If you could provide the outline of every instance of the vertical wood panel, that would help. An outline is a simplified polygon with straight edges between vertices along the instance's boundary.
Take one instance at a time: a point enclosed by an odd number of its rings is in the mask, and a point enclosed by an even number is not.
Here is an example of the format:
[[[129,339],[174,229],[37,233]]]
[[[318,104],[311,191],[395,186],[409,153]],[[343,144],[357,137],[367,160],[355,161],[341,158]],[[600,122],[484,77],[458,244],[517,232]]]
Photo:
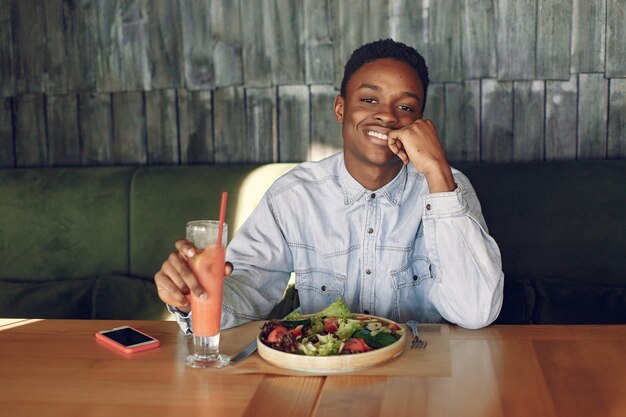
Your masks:
[[[389,4],[389,0],[368,0],[368,10],[365,16],[367,20],[363,28],[364,32],[363,37],[363,43],[365,43],[387,38],[390,36],[390,31],[389,20],[390,16],[389,12],[390,8]]]
[[[214,101],[214,113],[215,163],[242,162],[247,160],[248,153],[245,126],[245,112],[241,110],[245,108],[245,92],[243,87],[228,87],[215,90]]]
[[[332,84],[334,81],[334,47],[332,37],[331,15],[332,11],[330,3],[330,0],[304,0],[304,21],[305,43],[305,79],[307,84]]]
[[[482,140],[481,153],[482,151],[481,160],[485,162],[512,162],[514,157],[513,126],[513,82],[502,82],[490,79],[482,81],[482,109],[481,134]]]
[[[213,122],[212,118],[213,108],[211,91],[194,91],[178,90],[178,97],[179,126],[180,153],[180,160],[182,164],[205,163],[214,163],[214,158]]]
[[[146,12],[147,5],[146,0],[111,0],[106,2],[99,3],[98,15],[99,63],[96,82],[99,91],[141,91],[150,90],[152,84],[149,52],[149,40],[148,16]]]
[[[480,81],[474,80],[461,83],[450,83],[445,85],[445,124],[444,128],[445,138],[441,138],[445,145],[445,152],[449,162],[478,162],[480,158]]]
[[[570,1],[552,0],[539,0],[538,13],[536,65],[536,78],[545,79],[569,79],[570,73],[570,45],[572,25],[572,4]]]
[[[606,58],[606,77],[626,77],[626,3],[622,0],[607,0],[607,35]]]
[[[315,85],[310,87],[311,103],[311,145],[309,153],[309,160],[318,160],[331,155],[343,149],[343,141],[341,133],[341,128],[334,115],[333,106],[335,98],[338,93],[332,86],[322,85]]]
[[[15,68],[14,47],[13,30],[12,26],[13,4],[13,0],[0,0],[0,97],[10,97],[15,95]]]
[[[98,35],[97,3],[91,0],[77,0],[72,2],[64,2],[65,26],[66,73],[67,81],[67,87],[69,91],[96,91],[96,72],[98,56]]]
[[[573,0],[572,46],[571,67],[571,73],[594,72],[603,72],[605,68],[605,44],[606,34],[605,30],[606,8],[606,0]]]
[[[175,89],[167,89],[148,92],[145,94],[146,106],[147,160],[148,164],[177,164],[179,160],[177,108],[176,93]]]
[[[496,5],[496,22],[498,73],[498,80],[530,80],[534,78],[535,63],[536,25],[536,0],[494,0]]]
[[[603,74],[579,74],[578,124],[578,130],[577,134],[578,140],[578,158],[583,159],[606,158],[607,146],[607,133],[608,91],[608,81],[604,78]]]
[[[151,90],[151,76],[150,59],[148,55],[149,47],[149,34],[147,8],[146,0],[113,0],[98,3],[98,29],[99,49],[96,79],[98,91],[110,91],[114,92],[127,91],[140,91]]]
[[[545,95],[544,82],[540,81],[522,81],[514,83],[513,119],[514,157],[514,161],[540,161],[544,159],[544,112]]]
[[[81,141],[81,163],[88,166],[95,165],[108,165],[113,164],[113,154],[112,150],[113,138],[113,127],[111,94],[80,93],[78,97],[79,129]]]
[[[49,152],[48,160],[49,165],[55,166],[80,165],[80,144],[78,122],[77,94],[66,94],[64,95],[48,95],[46,103],[47,109],[48,144]]]
[[[430,55],[429,72],[430,77],[433,82],[442,82],[457,81],[462,79],[461,27],[462,2],[454,0],[439,0],[431,3],[430,10]]]
[[[243,84],[242,40],[240,8],[240,4],[239,0],[212,0],[211,5],[211,27],[213,36],[214,48],[214,55],[215,85],[218,87],[238,85]]]
[[[246,150],[246,160],[259,163],[272,162],[277,161],[277,114],[276,91],[276,87],[269,87],[267,88],[250,88],[246,89],[246,128],[245,132]]]
[[[32,93],[34,94],[25,94],[16,96],[15,101],[15,158],[17,167],[27,167],[46,166],[48,153],[46,138],[45,111],[44,94]]]
[[[429,0],[390,0],[390,36],[395,40],[406,44],[415,48],[425,59],[428,64],[430,62],[429,49],[429,26],[428,22],[429,10]]]
[[[390,30],[389,21],[389,0],[354,1],[346,0],[340,0],[333,3],[334,26],[335,28],[334,37],[337,41],[335,52],[335,84],[340,86],[343,75],[344,66],[354,50],[366,43],[383,38],[389,37]]]
[[[66,55],[65,50],[65,8],[62,0],[47,0],[43,2],[45,15],[46,35],[47,43],[45,51],[44,63],[46,80],[46,92],[54,94],[63,94],[67,93]],[[76,112],[74,112],[74,118],[76,118]]]
[[[266,30],[271,29],[267,39],[269,43],[265,45],[271,55],[272,81],[276,85],[301,83],[304,79],[304,38],[303,34],[304,20],[303,0],[274,0],[273,7],[265,7],[264,11],[268,13]]]
[[[307,160],[310,143],[310,122],[309,117],[310,113],[309,90],[306,86],[282,86],[278,88],[279,104],[278,120],[279,132],[279,158],[280,162],[297,162]]]
[[[145,110],[143,93],[139,92],[125,92],[123,93],[114,93],[112,98],[113,108],[113,156],[115,163],[120,165],[139,164],[145,164],[147,161],[146,146],[146,131]]]
[[[45,16],[43,4],[40,0],[21,0],[14,3],[14,40],[15,44],[14,49],[16,60],[16,89],[18,93],[45,93],[44,62],[46,49]]]
[[[465,78],[492,78],[496,76],[496,49],[495,12],[493,0],[469,0],[462,3],[462,41],[463,71]]]
[[[0,98],[0,168],[9,168],[15,166],[14,151],[14,145],[12,115],[12,99],[8,98]]]
[[[148,20],[149,52],[149,56],[151,67],[151,87],[155,89],[178,87],[182,86],[182,33],[179,3],[171,0],[150,0],[145,10]]]
[[[439,136],[442,140],[445,147],[445,139],[447,133],[445,129],[446,125],[445,104],[445,84],[430,84],[427,97],[426,105],[424,111],[423,118],[431,120],[435,125]]]
[[[546,160],[564,160],[575,159],[577,146],[576,140],[577,110],[577,97],[578,93],[577,84],[577,78],[574,74],[568,82],[554,81],[546,81],[546,91],[545,152]]]
[[[211,33],[210,10],[210,0],[197,0],[193,1],[183,0],[179,0],[181,17],[181,22],[183,42],[183,67],[185,83],[188,90],[207,89],[214,89],[215,83],[213,56],[213,45]]]
[[[626,79],[610,79],[610,86],[609,113],[608,138],[608,158],[626,158]]]
[[[271,28],[272,22],[266,20],[267,16],[265,2],[254,0],[241,0],[241,14],[242,22],[254,22],[254,24],[244,24],[242,27],[243,49],[244,73],[244,81],[247,86],[267,86],[271,85],[272,77],[272,66],[271,59],[267,46],[270,42],[267,38]]]

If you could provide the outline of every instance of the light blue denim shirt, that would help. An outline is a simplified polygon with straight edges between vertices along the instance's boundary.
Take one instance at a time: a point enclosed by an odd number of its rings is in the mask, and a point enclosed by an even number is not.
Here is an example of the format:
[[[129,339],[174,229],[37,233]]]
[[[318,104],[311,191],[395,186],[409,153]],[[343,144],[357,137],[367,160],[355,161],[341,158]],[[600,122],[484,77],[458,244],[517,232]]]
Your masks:
[[[236,234],[227,249],[227,259],[235,265],[232,275],[226,278],[223,298],[222,327],[227,328],[249,321],[264,319],[279,302],[293,270],[302,313],[317,312],[341,296],[351,311],[386,317],[401,323],[411,318],[423,322],[448,321],[467,328],[478,328],[488,325],[497,318],[502,304],[503,278],[499,248],[488,232],[476,194],[468,179],[458,170],[452,169],[457,186],[454,192],[430,193],[425,177],[410,164],[404,167],[392,181],[379,190],[367,190],[350,175],[345,167],[342,152],[317,162],[305,162],[277,180],[270,188],[259,205]],[[190,324],[190,317],[177,316],[184,331]]]

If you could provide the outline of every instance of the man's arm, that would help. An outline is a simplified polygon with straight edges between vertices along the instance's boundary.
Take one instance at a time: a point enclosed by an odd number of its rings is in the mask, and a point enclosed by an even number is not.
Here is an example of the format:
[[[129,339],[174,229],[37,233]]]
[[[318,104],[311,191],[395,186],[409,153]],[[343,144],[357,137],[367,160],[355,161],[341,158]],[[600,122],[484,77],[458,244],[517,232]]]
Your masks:
[[[502,306],[503,277],[500,251],[494,239],[489,235],[475,191],[465,176],[459,173],[454,176],[443,151],[434,124],[428,120],[418,119],[413,124],[389,133],[389,148],[406,163],[412,163],[416,169],[424,174],[429,188],[429,194],[424,197],[424,235],[431,264],[431,271],[435,280],[429,295],[431,301],[446,320],[468,328],[478,328],[488,325],[496,319]]]

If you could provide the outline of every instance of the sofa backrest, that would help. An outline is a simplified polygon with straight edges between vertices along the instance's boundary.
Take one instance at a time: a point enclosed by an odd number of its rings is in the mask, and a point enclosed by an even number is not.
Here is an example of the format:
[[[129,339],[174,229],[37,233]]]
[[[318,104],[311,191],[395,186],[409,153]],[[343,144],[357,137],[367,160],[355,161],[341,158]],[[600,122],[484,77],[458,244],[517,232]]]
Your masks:
[[[218,219],[222,191],[228,191],[228,203],[226,221],[229,227],[229,239],[250,214],[274,180],[293,168],[297,164],[283,163],[261,165],[248,164],[232,165],[157,167],[145,167],[137,169],[132,182],[130,200],[130,275],[151,278],[160,268],[169,253],[175,251],[174,242],[185,237],[185,226],[188,221],[200,219]]]
[[[582,282],[600,282],[606,284],[624,284],[626,279],[626,161],[618,160],[611,161],[600,160],[596,161],[569,161],[565,162],[465,165],[458,166],[468,177],[477,191],[490,232],[499,244],[502,253],[504,272],[508,275],[545,276],[560,277]]]
[[[129,195],[131,175],[134,169],[126,167],[100,167],[96,168],[39,168],[0,170],[0,262],[0,280],[21,282],[42,282],[62,279],[76,279],[110,273],[126,273],[129,265],[128,235]]]

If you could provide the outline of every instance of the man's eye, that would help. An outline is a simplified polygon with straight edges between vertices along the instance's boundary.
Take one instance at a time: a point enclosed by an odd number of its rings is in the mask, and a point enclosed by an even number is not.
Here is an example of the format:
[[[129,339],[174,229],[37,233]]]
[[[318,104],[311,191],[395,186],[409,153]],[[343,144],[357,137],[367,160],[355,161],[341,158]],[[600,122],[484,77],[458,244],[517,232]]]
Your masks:
[[[415,112],[415,110],[411,107],[401,105],[400,107],[399,105],[399,109],[403,110],[404,111],[411,112]]]
[[[365,98],[361,99],[362,102],[371,103],[369,104],[376,103],[376,100],[372,98]]]

